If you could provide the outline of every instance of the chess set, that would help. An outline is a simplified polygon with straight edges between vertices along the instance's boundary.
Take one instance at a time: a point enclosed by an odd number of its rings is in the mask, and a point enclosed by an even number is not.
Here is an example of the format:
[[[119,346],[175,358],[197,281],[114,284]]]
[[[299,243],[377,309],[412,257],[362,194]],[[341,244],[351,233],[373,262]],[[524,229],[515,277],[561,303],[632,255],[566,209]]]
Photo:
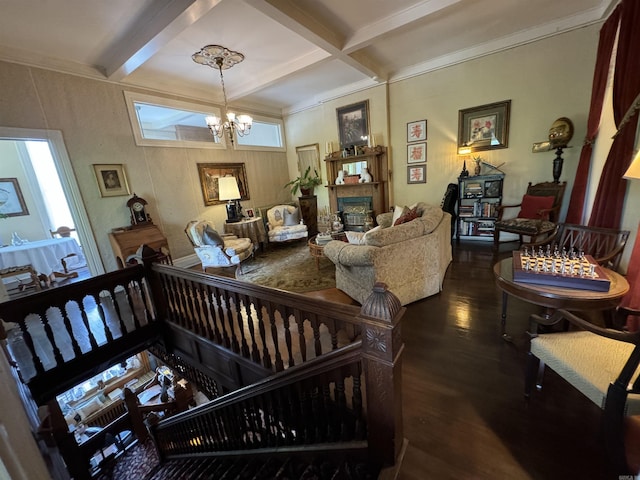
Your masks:
[[[554,252],[538,250],[513,251],[513,281],[549,286],[606,292],[610,287],[610,281],[603,269],[590,255],[586,255],[582,252]]]

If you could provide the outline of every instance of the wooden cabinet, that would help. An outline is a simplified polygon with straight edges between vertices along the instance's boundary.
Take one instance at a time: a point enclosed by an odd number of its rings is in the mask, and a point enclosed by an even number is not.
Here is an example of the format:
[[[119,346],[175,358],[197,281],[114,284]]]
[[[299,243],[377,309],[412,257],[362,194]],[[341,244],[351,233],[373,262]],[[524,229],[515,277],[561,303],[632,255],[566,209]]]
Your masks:
[[[301,216],[305,225],[307,226],[309,238],[318,233],[317,220],[317,197],[313,195],[311,196],[302,196],[298,198],[300,208]]]
[[[157,226],[152,224],[138,227],[125,227],[113,230],[109,235],[111,245],[115,255],[119,268],[124,268],[127,262],[128,257],[135,254],[141,245],[145,244],[154,250],[163,254],[170,261],[170,253],[166,238]]]
[[[459,177],[458,182],[459,186],[458,215],[455,238],[493,239],[497,210],[502,202],[502,197],[504,174],[492,174],[463,177]]]
[[[379,214],[389,211],[388,173],[387,150],[382,145],[370,148],[364,147],[364,154],[342,157],[337,153],[325,159],[327,171],[330,207],[331,212],[339,212],[344,202],[340,199],[370,198],[370,208],[373,218]],[[357,183],[357,177],[363,167],[367,167],[373,181],[365,183]],[[335,182],[339,171],[347,171],[345,184],[336,185]]]

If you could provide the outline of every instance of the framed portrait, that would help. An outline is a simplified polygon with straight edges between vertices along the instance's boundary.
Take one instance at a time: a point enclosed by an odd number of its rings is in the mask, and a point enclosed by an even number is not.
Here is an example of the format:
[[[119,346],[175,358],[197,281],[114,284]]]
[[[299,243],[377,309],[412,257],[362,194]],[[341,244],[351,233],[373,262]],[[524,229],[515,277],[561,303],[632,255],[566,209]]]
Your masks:
[[[426,162],[427,147],[427,143],[420,143],[416,144],[411,144],[407,146],[407,163],[422,163]]]
[[[412,165],[407,167],[407,183],[410,184],[422,183],[426,183],[426,164],[421,165]]]
[[[253,218],[255,217],[255,213],[253,208],[248,208],[244,210],[249,218]]]
[[[368,100],[342,107],[336,109],[339,135],[340,146],[341,150],[352,145],[357,146],[366,146],[368,143],[369,127],[368,106]]]
[[[207,163],[198,163],[197,167],[202,189],[203,197],[205,206],[209,206],[226,203],[226,200],[219,200],[218,178],[228,176],[232,176],[236,179],[241,197],[240,200],[246,200],[250,199],[245,167],[245,163],[229,164]]]
[[[484,197],[498,197],[501,195],[502,181],[498,180],[493,181],[486,181],[484,184]]]
[[[102,197],[121,196],[130,194],[129,188],[126,177],[123,164],[93,164],[94,170],[101,196]]]
[[[471,148],[470,152],[503,148],[507,148],[508,144],[510,109],[511,100],[508,100],[467,109],[459,110],[458,141],[458,148]]]
[[[427,120],[420,120],[407,123],[407,143],[422,141],[427,141]]]
[[[29,215],[29,213],[22,193],[17,178],[0,178],[0,214],[7,217],[22,216]]]

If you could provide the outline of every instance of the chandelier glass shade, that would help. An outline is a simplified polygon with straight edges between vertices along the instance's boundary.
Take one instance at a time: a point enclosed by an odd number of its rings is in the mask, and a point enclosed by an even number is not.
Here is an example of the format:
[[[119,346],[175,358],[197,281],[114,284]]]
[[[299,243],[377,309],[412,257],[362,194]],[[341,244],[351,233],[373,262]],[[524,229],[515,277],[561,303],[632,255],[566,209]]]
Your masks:
[[[234,134],[241,137],[249,134],[253,120],[249,115],[237,115],[233,112],[229,111],[223,74],[223,70],[230,68],[244,60],[244,55],[238,52],[232,51],[220,45],[208,45],[192,55],[193,61],[199,64],[208,66],[219,70],[224,102],[224,119],[214,115],[205,118],[208,127],[214,136],[220,140],[226,132],[231,143],[234,144]]]

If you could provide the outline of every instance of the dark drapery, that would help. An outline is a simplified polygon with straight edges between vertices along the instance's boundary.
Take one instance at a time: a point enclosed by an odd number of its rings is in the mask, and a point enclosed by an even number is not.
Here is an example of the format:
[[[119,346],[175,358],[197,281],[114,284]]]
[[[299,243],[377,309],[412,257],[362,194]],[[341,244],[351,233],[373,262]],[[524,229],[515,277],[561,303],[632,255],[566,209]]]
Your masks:
[[[583,224],[584,204],[590,169],[593,147],[599,128],[601,115],[611,58],[617,32],[621,6],[619,4],[606,21],[600,31],[600,35],[593,81],[590,108],[587,126],[587,131],[581,153],[571,194],[570,201],[565,221],[568,223]]]
[[[640,2],[636,0],[623,0],[620,6],[620,25],[613,85],[613,103],[614,119],[618,129],[604,167],[594,201],[592,213],[589,222],[589,226],[619,228],[626,190],[626,181],[622,177],[632,159],[638,117],[637,112],[625,119],[625,115],[633,104],[640,90],[640,56],[637,49],[640,44]]]

